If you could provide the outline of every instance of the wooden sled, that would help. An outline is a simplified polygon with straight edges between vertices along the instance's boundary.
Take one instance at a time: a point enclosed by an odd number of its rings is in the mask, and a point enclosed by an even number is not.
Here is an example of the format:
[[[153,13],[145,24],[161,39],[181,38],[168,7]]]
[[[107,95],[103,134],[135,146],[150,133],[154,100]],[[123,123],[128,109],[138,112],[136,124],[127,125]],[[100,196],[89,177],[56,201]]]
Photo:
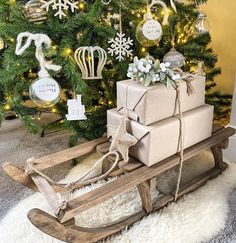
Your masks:
[[[66,242],[96,242],[120,231],[128,226],[130,226],[148,214],[164,207],[169,203],[174,201],[174,192],[164,196],[156,201],[152,203],[151,195],[152,191],[156,189],[156,177],[162,173],[178,165],[179,163],[179,155],[174,155],[150,167],[146,166],[134,159],[129,163],[120,162],[119,167],[115,174],[125,173],[121,177],[68,202],[68,206],[65,210],[61,210],[57,217],[52,216],[41,210],[37,209],[33,209],[28,212],[28,217],[32,224],[45,233],[53,237]],[[129,190],[137,186],[143,206],[143,210],[118,223],[107,227],[95,228],[84,228],[75,225],[74,217],[80,213],[101,203],[112,197]],[[235,134],[235,130],[231,127],[215,130],[210,138],[184,150],[184,161],[198,154],[204,150],[211,149],[214,157],[215,163],[214,167],[196,178],[193,179],[186,184],[181,186],[179,191],[178,198],[198,188],[203,185],[209,180],[219,175],[227,168],[227,164],[223,162],[223,157],[222,150],[227,148],[229,137]],[[50,185],[45,179],[38,175],[34,174],[26,175],[23,170],[9,163],[5,163],[3,166],[4,171],[14,180],[34,190],[39,190],[45,197],[52,208],[56,208],[57,192],[63,189]],[[104,148],[104,143],[106,143],[106,138],[102,138],[92,141],[36,160],[37,164],[37,169],[42,170],[52,167],[61,163],[87,154],[96,150],[97,147]]]

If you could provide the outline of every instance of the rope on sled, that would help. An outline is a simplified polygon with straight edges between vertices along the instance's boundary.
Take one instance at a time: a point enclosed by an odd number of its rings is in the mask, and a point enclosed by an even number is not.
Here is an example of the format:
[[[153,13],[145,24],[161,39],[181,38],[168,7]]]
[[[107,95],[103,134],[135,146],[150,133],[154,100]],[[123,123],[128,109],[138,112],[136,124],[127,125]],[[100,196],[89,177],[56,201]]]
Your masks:
[[[180,123],[180,130],[179,135],[178,144],[179,158],[180,156],[178,175],[177,180],[175,193],[174,197],[175,201],[179,198],[178,197],[180,186],[181,181],[182,173],[184,158],[184,123],[181,104],[180,90],[178,85],[176,88],[176,98],[175,115],[178,108],[178,110],[179,114],[175,117],[179,119]]]
[[[118,152],[114,151],[111,151],[101,157],[91,168],[90,170],[83,175],[77,180],[73,182],[67,183],[59,183],[53,180],[41,171],[37,169],[35,162],[36,162],[35,158],[31,158],[26,161],[27,165],[26,170],[25,168],[25,173],[29,175],[29,174],[36,173],[44,178],[50,183],[57,186],[65,189],[68,191],[72,191],[85,185],[89,184],[94,183],[107,177],[115,168],[120,160],[120,157]],[[107,157],[112,155],[115,156],[115,160],[113,164],[109,170],[105,173],[99,176],[86,180],[84,180],[94,169],[96,167],[104,161]]]

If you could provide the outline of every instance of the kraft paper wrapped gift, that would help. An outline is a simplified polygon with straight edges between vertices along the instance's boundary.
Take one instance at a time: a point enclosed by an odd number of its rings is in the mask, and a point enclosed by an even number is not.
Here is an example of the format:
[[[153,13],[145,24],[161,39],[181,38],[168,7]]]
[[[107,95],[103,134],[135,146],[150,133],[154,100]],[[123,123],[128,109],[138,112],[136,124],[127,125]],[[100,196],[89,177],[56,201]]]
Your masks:
[[[147,125],[151,124],[174,115],[175,110],[176,98],[176,92],[174,88],[167,88],[162,84],[158,84],[154,86],[145,87],[137,81],[129,80],[117,82],[117,111],[123,114],[127,113],[129,118],[142,124]],[[205,104],[205,76],[195,76],[191,83],[193,87],[195,92],[191,95],[187,95],[187,85],[185,81],[180,81],[180,86],[182,109],[183,112],[196,108]]]
[[[180,121],[175,117],[171,117],[155,123],[149,126],[145,126],[137,122],[128,119],[127,126],[127,131],[138,139],[138,143],[130,148],[130,155],[131,155],[148,166],[151,166],[168,157],[178,152],[178,146],[180,125]],[[214,110],[213,106],[205,105],[187,112],[183,113],[184,127],[184,148],[187,148],[211,136],[212,130],[213,110]],[[112,109],[107,112],[107,124],[117,128],[120,118],[123,116],[115,110],[117,109]]]

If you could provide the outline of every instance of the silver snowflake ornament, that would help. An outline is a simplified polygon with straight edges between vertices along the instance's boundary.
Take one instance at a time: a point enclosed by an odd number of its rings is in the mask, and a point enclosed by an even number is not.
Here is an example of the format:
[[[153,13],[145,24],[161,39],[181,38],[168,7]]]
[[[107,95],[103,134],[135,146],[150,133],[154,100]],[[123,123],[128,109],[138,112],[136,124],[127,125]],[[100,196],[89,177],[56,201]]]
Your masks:
[[[49,11],[50,6],[52,9],[58,11],[53,15],[55,16],[59,16],[60,19],[62,19],[62,17],[66,17],[66,15],[65,11],[67,11],[70,7],[71,12],[74,12],[76,8],[77,9],[78,9],[78,5],[77,7],[78,1],[74,2],[70,0],[39,0],[44,4],[40,7],[42,8],[46,8],[46,11]]]
[[[132,50],[130,49],[133,44],[133,40],[129,37],[125,37],[125,34],[121,32],[117,32],[116,37],[114,38],[112,38],[107,42],[112,45],[108,48],[108,53],[112,55],[110,56],[116,56],[116,59],[120,60],[118,61],[125,60],[123,59],[127,56],[128,57],[132,55]]]

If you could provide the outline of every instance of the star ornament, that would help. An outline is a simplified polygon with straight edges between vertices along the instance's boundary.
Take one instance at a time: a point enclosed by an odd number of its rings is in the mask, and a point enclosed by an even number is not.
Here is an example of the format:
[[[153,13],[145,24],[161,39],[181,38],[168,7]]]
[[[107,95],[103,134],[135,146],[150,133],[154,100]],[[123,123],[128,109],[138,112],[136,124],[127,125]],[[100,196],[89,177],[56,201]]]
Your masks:
[[[136,138],[127,132],[127,128],[126,125],[127,119],[126,117],[122,117],[118,126],[119,127],[114,127],[110,125],[108,125],[108,137],[112,137],[112,140],[111,145],[109,150],[113,152],[114,151],[118,151],[121,155],[126,163],[129,159],[129,148],[137,143],[138,141]]]

